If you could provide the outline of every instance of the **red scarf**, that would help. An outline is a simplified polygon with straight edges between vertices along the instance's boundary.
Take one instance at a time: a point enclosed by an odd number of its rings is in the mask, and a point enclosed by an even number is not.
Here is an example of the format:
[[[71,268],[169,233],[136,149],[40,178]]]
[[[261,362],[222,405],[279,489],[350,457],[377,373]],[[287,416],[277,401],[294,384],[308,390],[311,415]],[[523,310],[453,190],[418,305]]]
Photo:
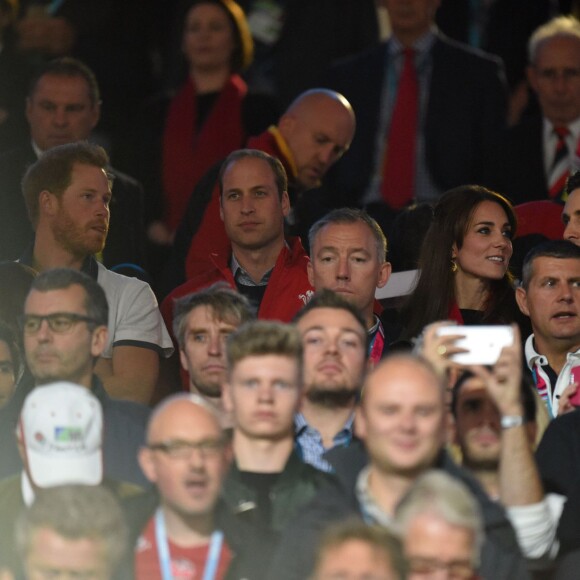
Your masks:
[[[457,324],[461,325],[465,324],[464,323],[463,317],[459,308],[457,304],[454,300],[450,307],[448,317],[448,319],[457,322]]]
[[[229,79],[219,95],[200,131],[196,133],[196,124],[197,118],[195,86],[190,79],[173,99],[168,111],[163,138],[162,162],[165,203],[165,221],[170,230],[176,230],[184,213],[189,198],[196,184],[212,165],[243,145],[245,137],[242,121],[242,102],[247,92],[247,86],[239,76],[233,74]]]

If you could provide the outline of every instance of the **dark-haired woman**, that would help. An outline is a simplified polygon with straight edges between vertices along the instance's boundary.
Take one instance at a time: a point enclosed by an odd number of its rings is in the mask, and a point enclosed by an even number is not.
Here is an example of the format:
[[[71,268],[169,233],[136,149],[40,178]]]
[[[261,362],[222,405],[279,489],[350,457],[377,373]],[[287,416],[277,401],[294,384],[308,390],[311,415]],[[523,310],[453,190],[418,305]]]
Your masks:
[[[423,242],[419,264],[421,273],[416,287],[402,311],[402,321],[405,329],[402,338],[408,339],[419,335],[427,324],[440,320],[453,320],[460,324],[507,324],[514,321],[521,322],[522,318],[515,301],[512,277],[509,272],[509,262],[512,255],[512,241],[516,228],[516,218],[511,205],[504,197],[483,187],[469,185],[456,188],[445,193],[434,208],[433,220]]]

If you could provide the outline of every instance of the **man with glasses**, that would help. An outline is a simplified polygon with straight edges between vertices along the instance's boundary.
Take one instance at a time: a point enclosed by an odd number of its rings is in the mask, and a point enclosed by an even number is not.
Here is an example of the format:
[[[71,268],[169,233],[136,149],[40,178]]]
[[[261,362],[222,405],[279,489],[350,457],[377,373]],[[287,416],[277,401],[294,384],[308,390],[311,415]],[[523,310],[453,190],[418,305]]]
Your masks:
[[[151,416],[147,431],[147,443],[139,451],[139,462],[146,476],[156,487],[156,493],[147,493],[129,500],[126,504],[132,544],[135,548],[135,579],[200,578],[224,579],[235,552],[238,556],[236,536],[232,534],[231,516],[219,498],[223,479],[228,465],[225,439],[217,415],[212,407],[200,396],[192,394],[178,394],[160,403]]]
[[[295,419],[295,435],[297,449],[304,461],[323,471],[330,472],[333,466],[322,456],[332,448],[349,446],[354,436],[353,425],[355,407],[368,365],[367,355],[369,338],[365,322],[358,308],[330,290],[325,289],[317,292],[308,304],[295,316],[295,323],[302,336],[304,348],[304,392],[301,408]]]
[[[492,178],[488,184],[500,191],[508,194],[513,203],[521,203],[542,199],[550,199],[561,202],[565,201],[565,183],[579,153],[580,133],[580,23],[574,16],[559,16],[537,28],[528,41],[529,64],[527,73],[529,85],[535,93],[540,106],[538,113],[525,115],[519,123],[510,128],[494,152],[495,161]]]
[[[22,180],[22,189],[29,216],[35,231],[34,243],[19,261],[40,272],[53,268],[74,268],[88,274],[104,288],[110,311],[109,332],[95,367],[95,372],[101,379],[108,393],[115,397],[149,403],[159,372],[160,356],[169,356],[174,349],[161,317],[156,299],[148,284],[140,280],[120,275],[105,268],[96,258],[103,252],[108,233],[112,184],[107,153],[100,147],[83,141],[49,148],[27,171]]]
[[[96,281],[79,271],[70,269],[47,270],[35,279],[25,303],[22,324],[25,356],[34,384],[19,384],[13,397],[0,416],[0,477],[13,474],[23,469],[16,445],[15,431],[25,396],[33,389],[57,381],[67,381],[89,388],[103,406],[104,426],[103,454],[105,475],[110,478],[146,486],[147,482],[139,468],[136,457],[139,447],[144,439],[145,426],[150,411],[144,406],[126,401],[114,400],[108,396],[100,380],[94,373],[95,362],[103,351],[107,342],[109,309],[104,291]]]

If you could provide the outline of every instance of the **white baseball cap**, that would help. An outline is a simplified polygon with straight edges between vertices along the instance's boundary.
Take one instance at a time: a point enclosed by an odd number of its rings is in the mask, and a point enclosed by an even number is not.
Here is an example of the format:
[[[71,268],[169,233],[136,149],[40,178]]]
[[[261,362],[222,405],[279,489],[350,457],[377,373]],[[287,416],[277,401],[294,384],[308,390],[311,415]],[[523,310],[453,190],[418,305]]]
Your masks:
[[[37,387],[26,397],[20,416],[18,428],[18,437],[23,446],[30,478],[35,485],[42,488],[65,484],[75,484],[96,485],[101,483],[103,474],[102,448],[103,432],[103,414],[100,402],[87,388],[68,382],[58,382]]]

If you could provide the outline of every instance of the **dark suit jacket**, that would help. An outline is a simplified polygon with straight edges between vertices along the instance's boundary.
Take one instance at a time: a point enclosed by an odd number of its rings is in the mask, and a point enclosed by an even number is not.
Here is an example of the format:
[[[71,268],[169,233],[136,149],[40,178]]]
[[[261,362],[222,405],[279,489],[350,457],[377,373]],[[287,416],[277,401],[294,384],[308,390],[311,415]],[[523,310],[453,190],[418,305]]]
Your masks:
[[[534,200],[549,199],[547,180],[544,169],[543,134],[542,117],[538,114],[525,119],[517,125],[507,130],[498,147],[494,153],[490,176],[486,184],[509,198],[514,204],[518,204]]]
[[[21,189],[21,180],[27,168],[37,160],[30,143],[13,149],[0,156],[0,260],[17,260],[33,241],[33,231],[29,221]],[[144,266],[143,190],[140,184],[132,178],[114,169],[109,168],[114,177],[110,209],[111,213],[109,234],[103,254],[104,264],[109,268],[124,263],[129,262]]]
[[[490,155],[505,124],[506,88],[501,61],[438,34],[432,50],[432,69],[426,115],[425,131],[427,167],[436,185],[443,191],[459,185],[478,182],[484,174]],[[374,163],[377,126],[379,121],[382,87],[387,68],[387,42],[377,48],[340,64],[333,69],[327,85],[343,94],[351,102],[357,117],[357,130],[350,149],[331,171],[326,187],[328,207],[338,207],[359,204],[368,187]]]

